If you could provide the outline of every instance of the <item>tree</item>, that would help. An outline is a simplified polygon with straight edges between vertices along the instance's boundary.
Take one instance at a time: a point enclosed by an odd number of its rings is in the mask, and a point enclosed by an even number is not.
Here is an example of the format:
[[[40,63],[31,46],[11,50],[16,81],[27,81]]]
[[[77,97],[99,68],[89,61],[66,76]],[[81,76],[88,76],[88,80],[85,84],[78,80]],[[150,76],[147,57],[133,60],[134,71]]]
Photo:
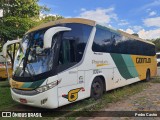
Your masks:
[[[9,39],[16,39],[18,37],[22,37],[22,36],[26,31],[32,27],[36,26],[38,23],[39,22],[35,20],[38,19],[40,12],[45,9],[46,11],[47,9],[47,8],[43,6],[39,6],[37,2],[39,1],[37,0],[0,0],[2,1],[0,5],[4,12],[3,18],[1,18],[0,22],[2,26],[1,25],[0,32],[0,38],[5,41]]]
[[[38,4],[38,0],[0,0],[0,8],[4,9],[3,10],[3,16],[4,17],[0,18],[0,47],[1,49],[3,45],[7,40],[11,40],[16,39],[19,37],[21,38],[26,31],[35,26],[39,24],[40,22],[36,19],[39,19],[39,15],[41,11],[45,11],[49,10],[47,7],[43,6],[39,6]],[[9,52],[8,50],[8,54],[10,57],[13,64],[13,56],[15,55],[15,51],[14,51],[11,49],[16,47],[16,45],[12,45],[14,46],[11,46]],[[13,53],[12,55],[10,54]]]
[[[139,37],[139,35],[140,34],[136,33],[131,34],[137,37]]]
[[[156,38],[158,39],[153,40],[153,44],[154,43],[156,47],[156,51],[159,52],[160,52],[160,38]]]
[[[52,21],[58,20],[61,19],[65,18],[59,15],[54,15],[56,16],[50,15],[44,15],[44,18],[41,19],[41,23],[46,23]]]
[[[38,3],[39,0],[0,0],[0,10],[2,7],[3,11],[3,16],[4,17],[0,18],[0,52],[3,45],[7,40],[11,40],[19,38],[23,38],[22,37],[25,33],[27,31],[31,28],[40,24],[46,22],[63,18],[63,17],[58,15],[56,16],[47,16],[41,20],[39,18],[40,13],[46,12],[46,11],[48,12],[49,10],[50,9],[45,6],[39,6]],[[14,46],[11,46],[9,52],[7,53],[11,53],[13,49],[11,49],[11,48],[15,48],[15,44]],[[10,57],[14,56],[15,52],[13,52],[13,55],[9,54]],[[11,60],[13,60],[12,57]]]

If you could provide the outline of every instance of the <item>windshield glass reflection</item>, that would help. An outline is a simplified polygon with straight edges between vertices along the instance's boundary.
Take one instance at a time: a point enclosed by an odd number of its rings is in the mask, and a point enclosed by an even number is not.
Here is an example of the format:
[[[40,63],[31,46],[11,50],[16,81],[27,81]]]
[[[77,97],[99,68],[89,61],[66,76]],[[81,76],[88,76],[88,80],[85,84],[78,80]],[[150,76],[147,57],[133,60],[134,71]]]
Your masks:
[[[25,35],[20,46],[19,50],[18,50],[14,65],[14,74],[15,76],[19,76],[28,77],[40,74],[51,70],[52,68],[53,61],[54,55],[54,47],[57,40],[56,36],[54,37],[53,38],[52,43],[52,47],[49,49],[47,49],[43,50],[43,45],[44,35],[46,31],[47,30],[41,30],[33,33],[28,33],[30,34]]]

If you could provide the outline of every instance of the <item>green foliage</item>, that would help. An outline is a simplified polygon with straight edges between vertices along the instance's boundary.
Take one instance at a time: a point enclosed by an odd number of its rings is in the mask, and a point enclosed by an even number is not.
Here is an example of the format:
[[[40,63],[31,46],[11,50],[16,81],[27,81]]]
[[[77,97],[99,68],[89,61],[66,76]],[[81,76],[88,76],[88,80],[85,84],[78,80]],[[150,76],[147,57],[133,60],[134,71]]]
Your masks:
[[[160,52],[160,38],[155,39],[157,40],[153,40],[153,44],[154,43],[156,47],[156,51],[159,52]]]
[[[33,17],[38,16],[40,12],[43,7],[39,6],[37,2],[39,1],[37,0],[0,0],[2,1],[0,5],[4,11],[4,17],[11,16],[18,16],[24,18],[29,17]]]
[[[29,29],[37,24],[39,24],[33,20],[29,18],[22,18],[15,16],[8,16],[10,17],[3,18],[3,24],[1,28],[0,29],[0,35],[1,35],[6,39],[10,39],[8,40],[15,39],[19,36],[20,37],[22,37],[25,32]]]
[[[43,6],[39,6],[38,4],[38,0],[1,0],[0,7],[2,7],[2,8],[4,12],[3,18],[1,18],[0,23],[1,25],[0,30],[0,34],[1,42],[3,39],[6,43],[7,40],[15,39],[18,37],[22,37],[25,32],[31,28],[39,24],[38,17],[39,17],[39,13],[44,10],[44,11],[49,10],[47,7]]]
[[[48,16],[44,17],[41,21],[41,23],[46,23],[52,21],[58,20],[61,19],[65,18],[59,15],[55,15],[57,16]]]
[[[154,79],[150,82],[155,83],[160,83],[160,77],[158,76],[154,77]]]
[[[39,20],[38,22],[40,12],[43,11],[50,10],[46,8],[48,7],[38,5],[38,0],[1,0],[0,4],[0,8],[4,9],[3,10],[3,16],[4,17],[0,18],[0,51],[2,51],[2,47],[4,43],[8,40],[13,40],[18,38],[22,38],[22,37],[26,31],[27,31],[31,28],[39,24]],[[13,64],[14,60],[15,51],[16,50],[10,49],[14,47],[15,49],[14,45],[8,48],[8,54]]]
[[[63,18],[63,17],[58,15],[56,16],[47,16],[41,20],[40,21],[39,16],[40,12],[48,12],[50,9],[45,6],[39,6],[38,3],[39,0],[1,0],[0,4],[0,8],[2,8],[4,12],[3,18],[0,19],[0,25],[1,23],[0,31],[0,35],[1,41],[3,40],[6,42],[8,40],[16,39],[18,37],[22,37],[25,32],[31,28],[38,25],[39,24],[47,22],[52,21]]]
[[[34,27],[42,23],[52,21],[63,18],[63,17],[58,15],[56,16],[48,16],[44,18],[41,21],[39,18],[39,14],[44,12],[48,12],[50,9],[45,6],[42,6],[38,5],[38,1],[40,0],[1,0],[0,3],[0,8],[4,9],[3,10],[3,16],[4,17],[0,18],[0,52],[2,49],[2,47],[4,43],[8,40],[13,40],[18,38],[22,38],[22,37],[25,33],[26,32],[33,27]]]

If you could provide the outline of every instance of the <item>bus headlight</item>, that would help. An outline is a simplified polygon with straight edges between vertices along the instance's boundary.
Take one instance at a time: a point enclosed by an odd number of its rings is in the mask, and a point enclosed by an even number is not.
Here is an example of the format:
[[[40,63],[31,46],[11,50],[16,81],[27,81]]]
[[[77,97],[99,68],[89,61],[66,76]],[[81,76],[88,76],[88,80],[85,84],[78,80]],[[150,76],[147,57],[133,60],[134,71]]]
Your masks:
[[[50,89],[58,85],[61,81],[62,80],[57,80],[57,81],[50,83],[46,85],[40,87],[35,90],[41,93]]]

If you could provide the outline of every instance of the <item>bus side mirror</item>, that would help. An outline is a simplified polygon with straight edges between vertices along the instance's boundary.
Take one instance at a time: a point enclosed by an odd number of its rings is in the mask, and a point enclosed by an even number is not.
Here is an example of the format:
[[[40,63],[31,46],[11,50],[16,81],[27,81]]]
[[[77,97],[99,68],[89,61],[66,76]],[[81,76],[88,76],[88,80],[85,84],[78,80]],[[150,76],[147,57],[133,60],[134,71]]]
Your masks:
[[[49,29],[45,32],[44,37],[44,42],[43,49],[51,48],[52,40],[53,37],[56,33],[64,31],[71,31],[71,28],[65,27],[53,27]]]
[[[16,40],[8,41],[3,45],[3,51],[2,52],[4,57],[6,58],[7,56],[7,48],[8,46],[14,44],[22,42],[21,41],[21,39]]]

